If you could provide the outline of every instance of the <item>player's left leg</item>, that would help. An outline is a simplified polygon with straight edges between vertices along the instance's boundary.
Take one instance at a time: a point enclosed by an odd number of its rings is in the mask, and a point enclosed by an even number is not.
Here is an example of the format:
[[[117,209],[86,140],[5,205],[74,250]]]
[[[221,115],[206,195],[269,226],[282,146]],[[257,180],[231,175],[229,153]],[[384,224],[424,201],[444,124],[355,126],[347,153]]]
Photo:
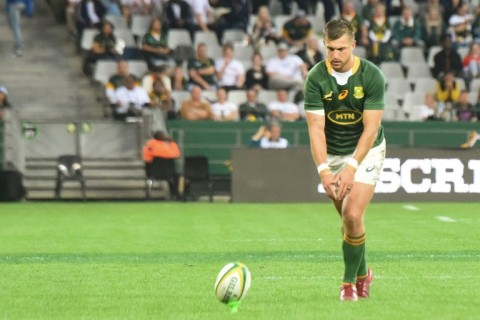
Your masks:
[[[362,292],[358,292],[357,281],[357,275],[367,274],[367,270],[365,258],[365,232],[364,217],[366,209],[372,198],[375,186],[368,184],[355,182],[351,191],[343,201],[342,210],[342,221],[344,230],[342,247],[345,267],[341,297],[342,300],[356,300],[357,295],[363,297],[363,288],[360,288]],[[350,286],[356,286],[356,292],[350,297],[344,296],[343,291]]]

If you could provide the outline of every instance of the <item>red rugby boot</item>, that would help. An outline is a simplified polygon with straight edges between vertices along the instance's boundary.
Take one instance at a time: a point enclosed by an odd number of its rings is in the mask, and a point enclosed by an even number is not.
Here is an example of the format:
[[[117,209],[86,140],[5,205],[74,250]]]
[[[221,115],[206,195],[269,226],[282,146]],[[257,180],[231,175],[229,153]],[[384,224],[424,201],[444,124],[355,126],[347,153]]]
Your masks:
[[[358,292],[358,297],[363,298],[368,298],[369,296],[369,291],[371,284],[373,280],[373,274],[372,269],[368,268],[367,276],[361,279],[357,278],[356,284],[357,294]]]
[[[357,289],[355,285],[351,283],[345,283],[341,285],[340,300],[343,301],[357,301],[358,299],[357,293]]]

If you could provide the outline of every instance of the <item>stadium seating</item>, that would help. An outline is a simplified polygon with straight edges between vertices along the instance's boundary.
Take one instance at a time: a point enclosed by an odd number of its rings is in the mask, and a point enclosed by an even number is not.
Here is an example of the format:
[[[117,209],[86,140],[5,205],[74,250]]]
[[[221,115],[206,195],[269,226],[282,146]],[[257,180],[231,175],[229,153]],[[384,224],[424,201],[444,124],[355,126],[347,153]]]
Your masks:
[[[234,44],[242,44],[246,41],[247,37],[247,35],[244,31],[237,29],[228,29],[224,31],[223,38],[223,43],[225,43],[230,42]]]
[[[389,62],[383,62],[380,64],[380,68],[384,74],[387,79],[401,78],[405,78],[405,77],[402,65],[398,62],[394,62],[393,61]]]
[[[421,92],[425,93],[430,92],[434,92],[436,89],[437,81],[435,78],[429,77],[418,77],[411,82],[409,83],[413,84],[413,91],[416,92]]]
[[[115,30],[127,30],[129,29],[128,25],[123,16],[119,16],[108,14],[105,17],[105,19],[113,24]]]
[[[170,29],[168,32],[168,44],[169,48],[173,49],[177,48],[177,46],[181,45],[192,46],[192,42],[191,39],[190,34],[187,30],[183,29]]]
[[[134,14],[133,16],[132,14],[131,30],[132,34],[140,39],[147,33],[152,19],[152,17],[148,15]]]
[[[412,91],[411,88],[410,83],[407,79],[401,78],[391,78],[393,79],[388,79],[386,93],[386,95],[395,97],[396,100],[402,100],[405,93],[408,92]]]
[[[203,31],[199,30],[194,33],[194,46],[196,47],[199,43],[203,43],[207,44],[208,47],[215,45],[220,45],[218,41],[218,39],[216,33],[212,31]]]
[[[99,33],[98,29],[94,28],[87,28],[83,30],[82,37],[80,43],[81,50],[88,51],[92,48],[95,36]]]

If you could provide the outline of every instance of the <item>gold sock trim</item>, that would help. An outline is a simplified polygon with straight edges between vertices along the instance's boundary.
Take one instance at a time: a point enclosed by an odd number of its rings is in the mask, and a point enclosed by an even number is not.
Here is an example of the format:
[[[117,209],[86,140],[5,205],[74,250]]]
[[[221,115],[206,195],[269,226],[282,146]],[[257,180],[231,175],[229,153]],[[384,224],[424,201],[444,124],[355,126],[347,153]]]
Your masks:
[[[366,238],[365,234],[362,235],[358,237],[347,236],[349,235],[345,234],[344,235],[343,240],[349,244],[353,246],[358,246],[363,244],[366,242]]]

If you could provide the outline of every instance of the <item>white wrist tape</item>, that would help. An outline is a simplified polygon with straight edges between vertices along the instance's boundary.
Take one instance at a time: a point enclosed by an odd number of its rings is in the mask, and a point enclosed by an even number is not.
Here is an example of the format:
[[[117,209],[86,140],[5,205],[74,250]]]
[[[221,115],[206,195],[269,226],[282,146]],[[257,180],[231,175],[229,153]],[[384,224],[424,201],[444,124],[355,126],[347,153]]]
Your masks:
[[[347,160],[347,164],[353,167],[355,170],[358,169],[359,164],[357,160],[353,158],[351,158]]]
[[[329,168],[329,167],[328,163],[323,163],[318,166],[317,167],[317,172],[319,173],[323,171],[324,170],[328,170]]]

